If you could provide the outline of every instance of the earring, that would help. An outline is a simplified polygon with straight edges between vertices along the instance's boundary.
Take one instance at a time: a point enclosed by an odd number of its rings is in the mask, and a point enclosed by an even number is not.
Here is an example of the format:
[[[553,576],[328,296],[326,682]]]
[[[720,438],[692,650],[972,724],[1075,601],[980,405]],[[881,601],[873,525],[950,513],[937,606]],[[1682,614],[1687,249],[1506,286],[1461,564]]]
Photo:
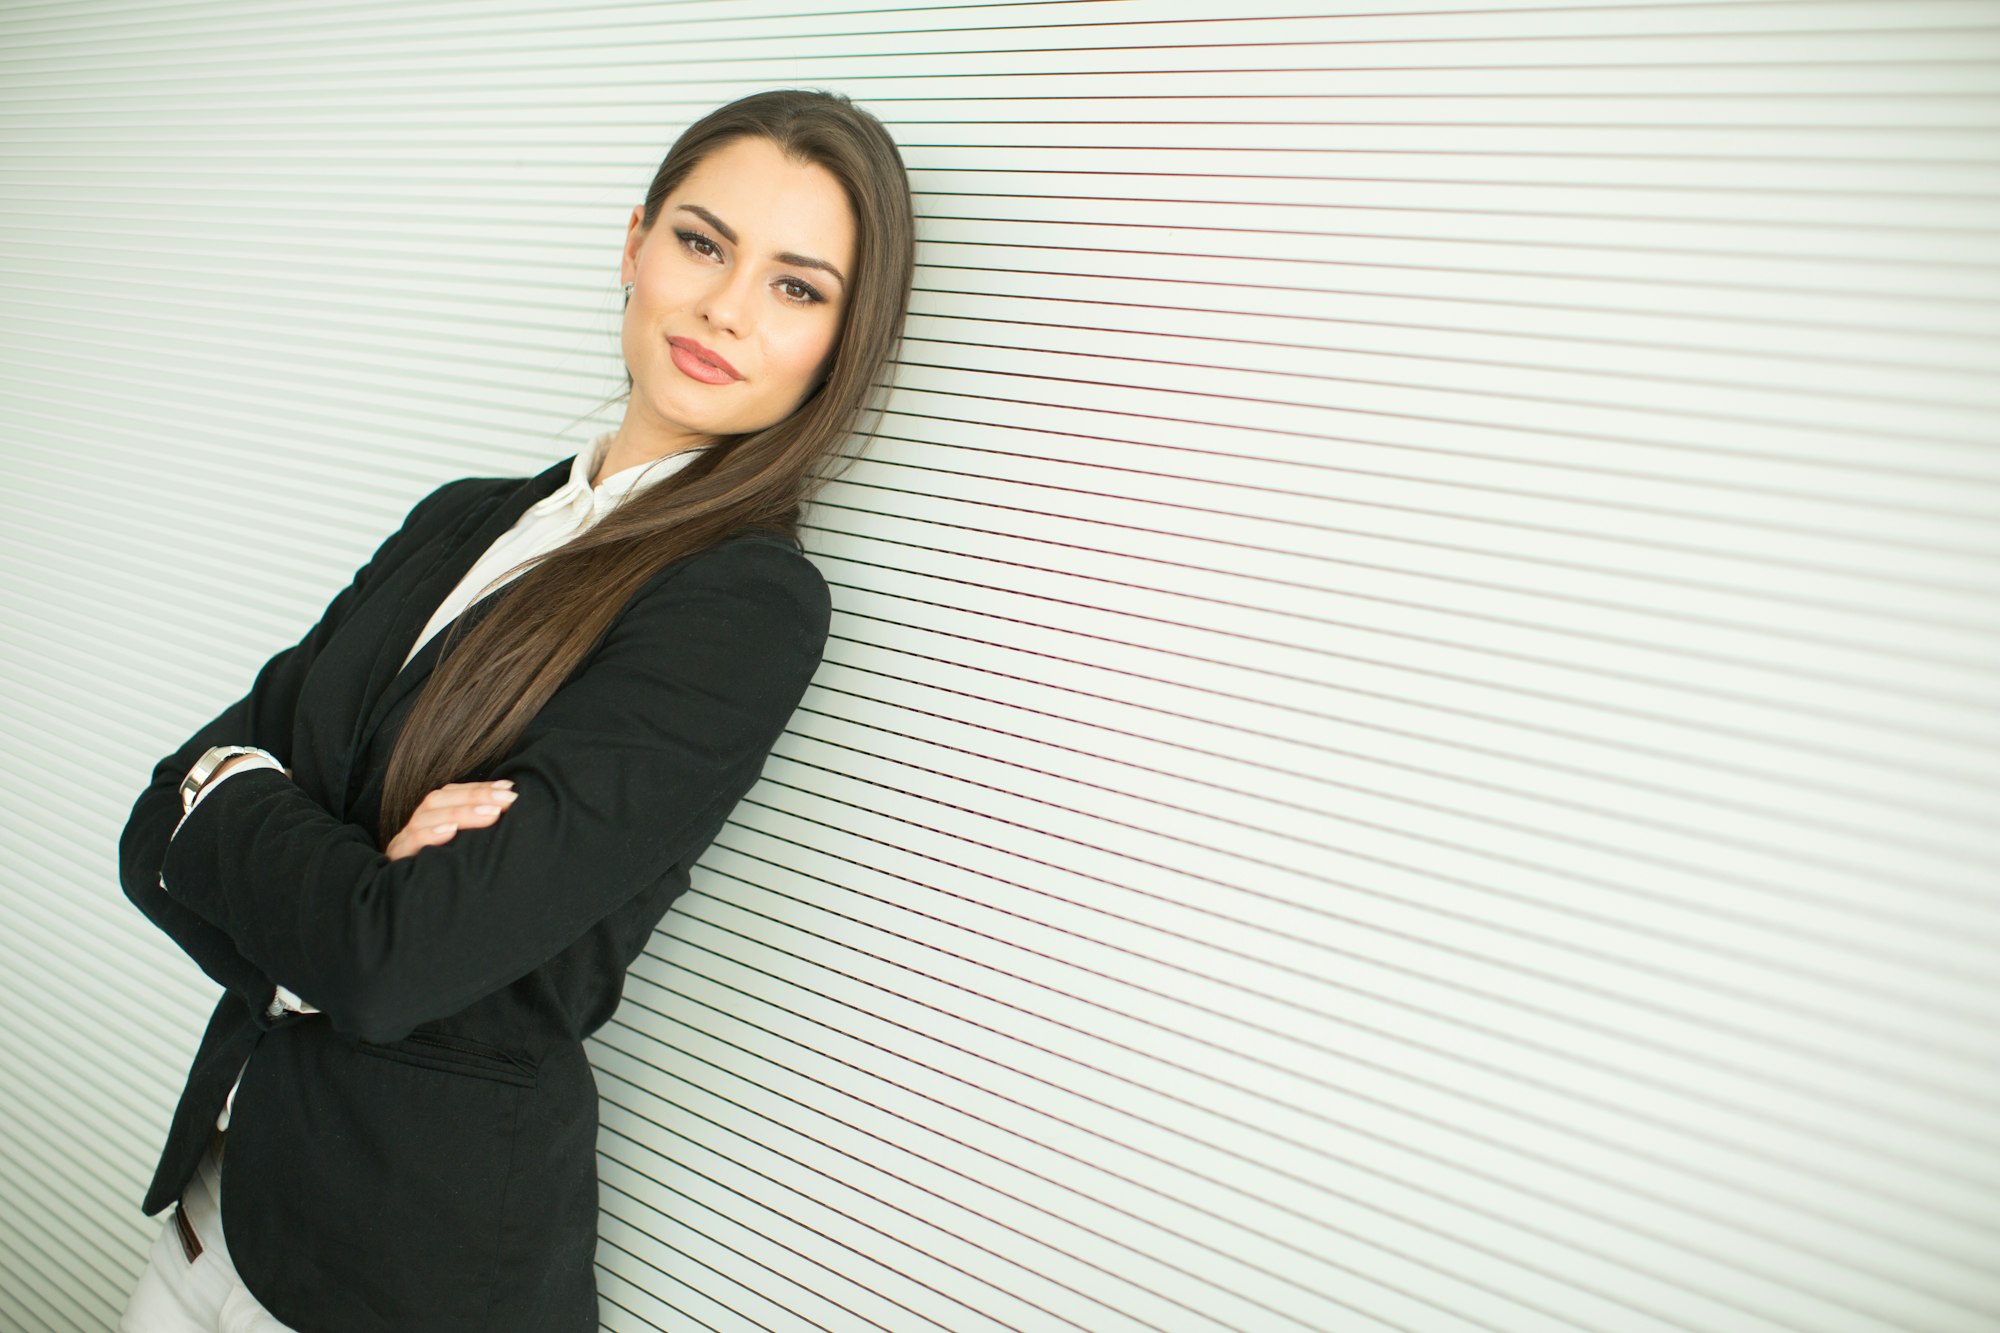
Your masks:
[[[629,299],[636,283],[628,281],[624,283],[622,288],[624,296]]]

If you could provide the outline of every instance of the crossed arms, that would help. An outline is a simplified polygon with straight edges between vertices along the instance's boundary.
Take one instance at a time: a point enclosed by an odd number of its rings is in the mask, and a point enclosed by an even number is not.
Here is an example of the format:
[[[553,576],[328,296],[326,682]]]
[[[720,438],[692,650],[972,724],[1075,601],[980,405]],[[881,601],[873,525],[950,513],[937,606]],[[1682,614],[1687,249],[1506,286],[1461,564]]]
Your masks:
[[[422,1022],[451,1014],[541,966],[639,893],[704,850],[696,842],[754,785],[820,662],[831,614],[827,584],[807,556],[784,544],[747,539],[726,543],[671,566],[642,588],[576,673],[549,700],[490,778],[513,778],[519,798],[502,821],[391,862],[363,828],[335,818],[279,771],[249,768],[209,792],[181,826],[175,784],[209,743],[259,744],[282,757],[313,637],[269,663],[250,693],[161,763],[120,844],[126,892],[213,977],[260,1010],[281,975],[344,1032],[372,1042],[398,1040]]]
[[[124,894],[215,982],[242,1000],[262,1027],[274,1021],[265,1010],[278,985],[255,963],[244,956],[228,933],[172,898],[161,887],[161,867],[169,843],[183,815],[178,783],[212,744],[256,745],[288,762],[299,693],[308,670],[324,646],[360,602],[371,582],[391,565],[421,517],[454,483],[449,483],[426,496],[333,599],[316,625],[296,644],[272,656],[258,672],[248,693],[226,708],[155,765],[149,783],[134,803],[119,841],[119,875]]]

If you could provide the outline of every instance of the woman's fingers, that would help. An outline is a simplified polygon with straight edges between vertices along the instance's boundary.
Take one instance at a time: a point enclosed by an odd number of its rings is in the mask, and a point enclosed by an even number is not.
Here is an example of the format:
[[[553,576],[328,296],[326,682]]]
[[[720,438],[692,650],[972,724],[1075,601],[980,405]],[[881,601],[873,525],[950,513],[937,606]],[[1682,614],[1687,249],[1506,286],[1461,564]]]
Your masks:
[[[440,819],[460,819],[469,812],[484,816],[495,814],[516,799],[510,784],[492,783],[449,784],[428,794],[417,809],[433,821]]]
[[[453,794],[450,799],[433,803],[413,817],[412,823],[420,821],[447,838],[459,828],[492,824],[515,800],[513,792],[481,789],[473,791]]]
[[[490,826],[512,803],[516,796],[511,780],[447,784],[428,793],[413,812],[405,826],[391,842],[386,854],[393,860],[412,854],[423,846],[438,845],[451,840],[460,828]]]

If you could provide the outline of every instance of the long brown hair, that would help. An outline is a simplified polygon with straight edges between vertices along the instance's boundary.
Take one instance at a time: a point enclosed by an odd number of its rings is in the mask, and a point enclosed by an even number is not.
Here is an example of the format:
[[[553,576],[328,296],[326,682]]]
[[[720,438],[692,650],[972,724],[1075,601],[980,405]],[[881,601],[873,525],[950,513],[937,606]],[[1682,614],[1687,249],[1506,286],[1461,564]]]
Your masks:
[[[660,165],[646,195],[641,227],[650,232],[669,193],[711,152],[743,137],[764,136],[794,160],[827,168],[846,192],[858,228],[855,271],[830,373],[791,416],[760,431],[716,438],[667,479],[633,492],[583,533],[547,554],[494,595],[493,603],[463,636],[464,616],[448,625],[439,662],[419,691],[391,749],[379,813],[380,838],[386,846],[428,792],[449,782],[471,780],[509,753],[528,723],[589,654],[639,588],[665,566],[751,528],[782,534],[797,544],[801,509],[830,479],[825,470],[858,427],[900,343],[914,270],[914,220],[906,168],[886,128],[842,94],[817,90],[777,89],[742,98],[708,113],[682,133]]]

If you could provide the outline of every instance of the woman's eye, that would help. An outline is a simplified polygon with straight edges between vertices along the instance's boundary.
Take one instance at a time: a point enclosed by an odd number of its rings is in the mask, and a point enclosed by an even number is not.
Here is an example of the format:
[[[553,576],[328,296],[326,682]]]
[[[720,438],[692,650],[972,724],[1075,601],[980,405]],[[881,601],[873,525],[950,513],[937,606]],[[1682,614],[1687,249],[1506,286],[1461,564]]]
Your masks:
[[[788,297],[802,303],[813,303],[824,299],[816,289],[796,278],[780,279],[780,285],[787,290]]]
[[[675,234],[685,245],[704,257],[709,257],[719,253],[713,242],[706,236],[696,232],[680,231]],[[696,247],[708,247],[702,249]]]

